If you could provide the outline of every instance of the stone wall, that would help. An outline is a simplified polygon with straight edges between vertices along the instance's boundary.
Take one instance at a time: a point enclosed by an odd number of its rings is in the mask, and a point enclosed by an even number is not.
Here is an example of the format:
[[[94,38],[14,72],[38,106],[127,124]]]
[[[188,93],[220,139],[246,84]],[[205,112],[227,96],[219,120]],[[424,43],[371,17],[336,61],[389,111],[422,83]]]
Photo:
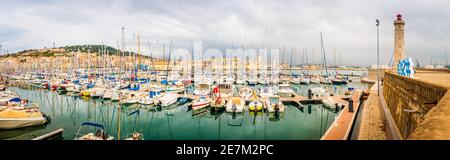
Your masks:
[[[415,79],[398,75],[390,72],[385,72],[384,79],[384,83],[383,92],[386,103],[399,130],[404,139],[407,139],[416,128],[420,125],[423,120],[425,116],[431,109],[437,105],[440,100],[445,94],[447,91],[446,87],[428,83]]]

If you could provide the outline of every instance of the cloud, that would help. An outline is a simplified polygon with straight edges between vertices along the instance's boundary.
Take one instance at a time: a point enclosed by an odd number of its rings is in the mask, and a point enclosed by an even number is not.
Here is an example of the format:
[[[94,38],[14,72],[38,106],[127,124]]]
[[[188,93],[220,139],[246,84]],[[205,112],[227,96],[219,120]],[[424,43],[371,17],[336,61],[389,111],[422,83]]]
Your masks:
[[[131,48],[137,43],[133,35],[140,34],[144,47],[148,47],[147,41],[154,45],[157,39],[160,44],[168,45],[172,39],[174,47],[190,50],[193,41],[202,40],[205,48],[217,48],[223,51],[227,48],[247,46],[253,48],[258,48],[263,46],[274,48],[286,48],[290,55],[291,48],[295,47],[297,51],[294,55],[295,62],[301,62],[301,51],[307,48],[310,62],[319,63],[320,33],[322,31],[327,55],[328,63],[334,63],[334,53],[338,51],[337,64],[360,65],[366,66],[376,63],[376,36],[375,19],[381,19],[380,33],[381,63],[388,63],[393,51],[393,21],[396,13],[402,13],[406,22],[406,53],[408,57],[418,58],[428,64],[431,56],[438,63],[445,63],[445,57],[444,52],[450,48],[450,22],[445,21],[450,18],[450,2],[443,0],[422,1],[414,0],[399,0],[361,1],[339,0],[335,1],[315,0],[296,1],[292,0],[278,1],[270,0],[254,1],[250,0],[208,1],[194,0],[190,1],[164,0],[143,1],[135,0],[117,0],[113,1],[99,0],[93,1],[81,0],[55,1],[51,0],[39,1],[18,1],[0,1],[0,10],[4,13],[0,15],[0,43],[3,49],[12,52],[30,48],[40,48],[52,45],[53,41],[58,46],[81,44],[98,44],[103,43],[116,47],[121,38],[121,28],[125,27],[126,44]]]

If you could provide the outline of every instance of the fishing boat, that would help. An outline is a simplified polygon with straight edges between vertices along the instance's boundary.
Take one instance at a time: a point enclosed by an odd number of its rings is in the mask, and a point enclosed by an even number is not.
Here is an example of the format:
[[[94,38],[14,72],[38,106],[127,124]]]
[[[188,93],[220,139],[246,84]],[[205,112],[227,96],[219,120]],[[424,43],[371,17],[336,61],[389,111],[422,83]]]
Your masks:
[[[195,100],[194,101],[192,104],[192,108],[193,110],[197,110],[202,109],[210,105],[211,101],[212,101],[211,98],[207,98],[202,96]]]
[[[227,104],[226,105],[226,111],[229,112],[239,113],[243,112],[243,111],[245,104],[245,100],[243,98],[239,97],[231,97]]]
[[[114,138],[114,137],[109,135],[105,132],[104,127],[103,125],[89,122],[83,122],[76,134],[74,139],[77,140],[113,140]],[[93,126],[91,127],[101,128],[97,130],[95,134],[91,132],[91,133],[84,134],[80,133],[80,132],[84,126]]]
[[[263,107],[263,103],[262,102],[258,100],[255,100],[249,103],[249,110],[252,111],[261,111]]]
[[[211,101],[210,107],[216,110],[218,110],[224,107],[226,103],[226,99],[219,96],[217,97]]]
[[[274,112],[283,112],[285,111],[285,107],[282,103],[280,99],[280,96],[276,96],[277,95],[273,96],[270,96],[266,98],[266,107],[267,111],[271,113]]]
[[[252,100],[249,104],[249,111],[255,111],[253,112],[261,111],[263,108],[263,104],[259,99],[258,101],[258,97],[254,91],[253,95]]]
[[[247,87],[243,87],[239,90],[239,94],[244,100],[248,101],[250,97],[251,97],[253,92],[251,88]]]

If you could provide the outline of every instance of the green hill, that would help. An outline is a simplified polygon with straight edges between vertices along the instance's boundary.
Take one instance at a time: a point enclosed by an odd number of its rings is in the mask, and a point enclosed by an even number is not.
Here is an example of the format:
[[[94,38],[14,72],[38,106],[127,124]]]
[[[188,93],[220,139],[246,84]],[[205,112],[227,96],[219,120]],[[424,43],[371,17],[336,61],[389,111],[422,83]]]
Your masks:
[[[2,55],[0,57],[9,57],[26,56],[30,56],[34,57],[41,56],[47,57],[51,56],[55,56],[55,54],[68,53],[72,52],[89,53],[100,53],[116,54],[118,53],[118,49],[105,45],[74,45],[72,46],[67,46],[56,48],[57,49],[53,48],[45,49],[47,48],[41,49],[29,49],[10,54]],[[123,54],[128,55],[132,55],[135,53],[130,52],[126,52]],[[64,51],[63,52],[59,51],[54,51],[59,49],[64,49]]]

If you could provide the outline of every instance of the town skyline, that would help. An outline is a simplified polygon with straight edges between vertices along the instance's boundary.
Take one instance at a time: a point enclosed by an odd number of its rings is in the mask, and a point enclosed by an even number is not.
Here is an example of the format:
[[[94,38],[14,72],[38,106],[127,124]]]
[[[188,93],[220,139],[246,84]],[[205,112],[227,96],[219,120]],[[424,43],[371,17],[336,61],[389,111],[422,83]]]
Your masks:
[[[354,2],[345,0],[337,2],[313,1],[288,1],[276,2],[268,1],[256,2],[252,1],[206,2],[193,1],[189,4],[177,1],[162,3],[158,1],[145,2],[137,1],[96,1],[89,5],[80,1],[42,1],[38,2],[26,1],[1,2],[0,8],[8,13],[0,16],[0,34],[1,54],[7,52],[12,53],[23,50],[52,47],[54,42],[57,47],[74,45],[95,44],[104,44],[113,47],[117,47],[117,42],[121,40],[121,28],[125,27],[126,45],[131,48],[135,47],[136,35],[140,35],[144,51],[148,50],[148,42],[154,44],[158,42],[167,46],[173,41],[173,47],[190,49],[194,41],[202,41],[205,48],[215,48],[224,52],[228,48],[242,48],[246,45],[250,48],[284,48],[290,53],[292,48],[297,48],[296,55],[301,56],[302,50],[308,49],[310,55],[312,49],[320,50],[320,33],[323,33],[325,49],[329,62],[333,62],[334,51],[341,55],[342,63],[346,65],[364,66],[376,64],[376,34],[375,19],[380,19],[380,63],[388,65],[393,53],[393,43],[394,29],[393,22],[397,13],[401,13],[404,17],[405,23],[405,49],[406,57],[417,58],[423,63],[444,64],[448,62],[446,52],[449,47],[447,43],[450,39],[448,28],[450,24],[438,20],[450,15],[444,8],[450,6],[448,2],[436,0],[425,4],[402,1]],[[16,8],[26,8],[21,11]]]

